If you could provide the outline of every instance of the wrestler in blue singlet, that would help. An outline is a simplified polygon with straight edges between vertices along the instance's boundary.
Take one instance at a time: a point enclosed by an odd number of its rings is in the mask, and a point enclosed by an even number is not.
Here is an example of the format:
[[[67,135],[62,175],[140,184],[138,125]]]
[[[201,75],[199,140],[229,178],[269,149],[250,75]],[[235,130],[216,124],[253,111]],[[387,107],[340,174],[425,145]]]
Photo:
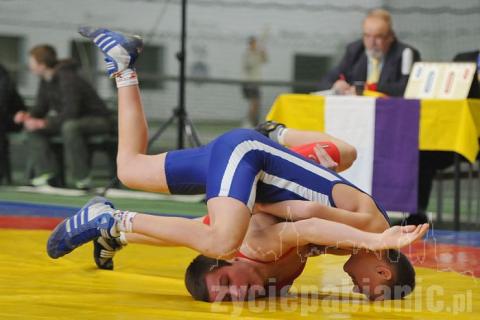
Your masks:
[[[227,196],[239,200],[252,209],[255,202],[268,203],[290,200],[308,200],[335,207],[332,197],[332,191],[335,184],[342,183],[359,189],[334,172],[297,154],[253,130],[245,129],[235,129],[224,134],[203,147],[167,152],[165,167],[168,186],[171,194],[197,194],[206,193],[207,199],[220,196]],[[377,205],[388,221],[385,211]]]

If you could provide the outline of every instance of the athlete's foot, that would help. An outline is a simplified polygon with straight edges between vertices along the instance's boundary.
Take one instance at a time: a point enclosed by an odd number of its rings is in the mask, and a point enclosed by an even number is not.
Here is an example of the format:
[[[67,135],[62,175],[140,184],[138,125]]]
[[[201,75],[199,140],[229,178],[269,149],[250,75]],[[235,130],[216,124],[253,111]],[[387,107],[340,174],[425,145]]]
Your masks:
[[[86,26],[78,28],[79,33],[83,36],[88,38],[103,52],[107,66],[107,72],[110,77],[114,77],[121,72],[129,68],[133,69],[136,60],[143,48],[143,41],[141,37],[133,35],[126,35],[122,33],[113,31],[103,28],[96,28]]]
[[[262,123],[261,123],[256,126],[255,129],[257,131],[264,135],[264,136],[269,137],[269,134],[274,131],[278,128],[285,128],[285,126],[284,124],[273,121],[267,121]]]
[[[113,258],[116,252],[121,249],[124,245],[121,243],[119,238],[109,239],[110,238],[99,237],[93,241],[94,249],[93,253],[94,255],[94,260],[98,268],[108,270],[113,270],[114,266]]]
[[[101,236],[110,239],[120,236],[116,226],[116,221],[113,215],[114,211],[114,207],[107,199],[100,197],[96,197],[92,199],[73,216],[64,220],[54,229],[49,238],[47,244],[47,253],[52,258],[58,258],[72,251],[76,248]]]

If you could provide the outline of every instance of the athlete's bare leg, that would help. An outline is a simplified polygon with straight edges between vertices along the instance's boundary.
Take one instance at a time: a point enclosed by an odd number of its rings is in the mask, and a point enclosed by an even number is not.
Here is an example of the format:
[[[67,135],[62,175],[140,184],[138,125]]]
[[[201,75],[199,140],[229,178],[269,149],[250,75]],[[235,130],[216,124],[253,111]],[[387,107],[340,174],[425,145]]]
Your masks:
[[[137,85],[118,88],[118,138],[117,173],[119,178],[122,183],[130,188],[135,189],[148,191],[169,193],[164,167],[166,153],[155,155],[146,155],[148,140],[148,127],[145,117],[139,89]]]
[[[93,41],[95,45],[99,47],[105,55],[107,63],[107,71],[111,76],[116,77],[118,90],[118,113],[119,142],[117,159],[118,169],[118,178],[128,187],[142,190],[162,192],[169,192],[165,171],[165,153],[157,155],[146,155],[148,136],[148,130],[135,72],[131,68],[136,57],[141,50],[141,40],[105,29],[81,28],[81,33]],[[119,231],[132,232],[155,238],[168,243],[189,247],[207,256],[218,258],[227,258],[234,255],[240,246],[246,233],[250,217],[250,211],[246,205],[238,200],[228,197],[215,197],[208,200],[207,207],[211,222],[210,226],[186,218],[154,216],[142,214],[130,215],[124,214],[120,224]],[[102,39],[106,37],[110,40],[107,45]]]

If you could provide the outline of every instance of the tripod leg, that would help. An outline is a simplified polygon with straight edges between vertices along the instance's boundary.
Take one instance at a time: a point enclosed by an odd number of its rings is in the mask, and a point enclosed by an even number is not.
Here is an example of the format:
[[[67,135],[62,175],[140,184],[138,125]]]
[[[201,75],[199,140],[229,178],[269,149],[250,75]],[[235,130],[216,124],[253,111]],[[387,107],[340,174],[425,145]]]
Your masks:
[[[192,121],[187,117],[185,117],[185,127],[184,129],[189,140],[191,144],[192,145],[196,147],[200,146],[202,145],[195,127],[194,126]]]
[[[176,112],[174,111],[173,115],[155,132],[149,140],[148,144],[148,148],[150,148],[150,147],[154,141],[160,137],[162,133],[166,130],[175,119],[176,117]]]
[[[97,195],[99,195],[105,197],[108,190],[116,186],[118,187],[118,186],[120,182],[117,176],[114,177],[116,178],[111,179],[107,186],[103,189],[104,190]]]

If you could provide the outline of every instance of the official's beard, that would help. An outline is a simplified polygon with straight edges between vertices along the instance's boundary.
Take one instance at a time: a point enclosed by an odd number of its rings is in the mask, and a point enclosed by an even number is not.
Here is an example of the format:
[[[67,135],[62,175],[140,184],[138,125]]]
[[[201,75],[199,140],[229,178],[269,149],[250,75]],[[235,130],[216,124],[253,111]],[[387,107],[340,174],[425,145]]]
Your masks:
[[[384,55],[384,53],[379,49],[367,49],[366,52],[367,56],[375,59],[382,60]]]

